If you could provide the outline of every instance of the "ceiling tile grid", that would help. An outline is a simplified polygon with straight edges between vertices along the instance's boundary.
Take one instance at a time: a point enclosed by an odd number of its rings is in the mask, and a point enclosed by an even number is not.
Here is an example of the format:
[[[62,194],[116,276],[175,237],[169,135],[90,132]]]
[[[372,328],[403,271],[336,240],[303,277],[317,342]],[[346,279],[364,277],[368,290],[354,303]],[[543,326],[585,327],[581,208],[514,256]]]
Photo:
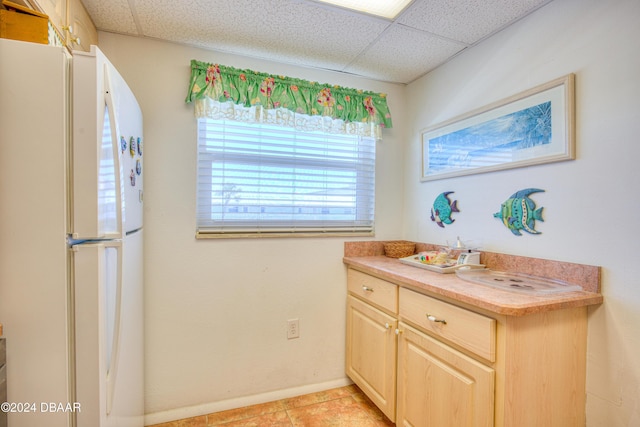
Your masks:
[[[208,49],[303,66],[351,73],[367,78],[396,83],[409,83],[445,62],[463,50],[550,2],[549,0],[415,0],[395,19],[389,20],[310,0],[81,0],[99,30],[137,36],[154,38]]]
[[[435,36],[398,25],[394,25],[365,52],[344,70],[352,73],[366,75],[377,80],[389,80],[389,76],[393,76],[396,82],[409,82],[433,69],[457,53],[464,49],[467,45]]]

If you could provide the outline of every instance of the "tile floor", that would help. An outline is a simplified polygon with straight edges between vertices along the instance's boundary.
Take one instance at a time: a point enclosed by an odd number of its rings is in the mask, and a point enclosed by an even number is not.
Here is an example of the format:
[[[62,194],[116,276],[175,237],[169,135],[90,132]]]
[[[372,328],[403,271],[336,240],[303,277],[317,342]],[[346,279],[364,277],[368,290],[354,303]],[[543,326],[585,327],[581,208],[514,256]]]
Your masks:
[[[357,386],[352,385],[338,388],[238,409],[234,409],[186,419],[154,425],[149,427],[211,427],[215,426],[234,427],[323,427],[327,426],[342,427],[390,427],[394,426],[362,392]]]

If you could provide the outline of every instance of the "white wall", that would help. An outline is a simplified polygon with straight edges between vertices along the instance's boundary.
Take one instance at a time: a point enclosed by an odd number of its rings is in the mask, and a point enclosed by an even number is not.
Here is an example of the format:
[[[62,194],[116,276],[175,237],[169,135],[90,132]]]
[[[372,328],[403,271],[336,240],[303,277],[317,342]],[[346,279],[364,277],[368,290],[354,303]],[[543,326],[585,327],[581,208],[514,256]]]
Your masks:
[[[603,306],[589,310],[587,385],[587,426],[640,426],[640,270],[637,256],[640,245],[640,224],[636,217],[640,206],[640,140],[640,2],[636,0],[555,0],[520,22],[457,57],[440,68],[407,87],[407,111],[417,111],[410,115],[407,133],[404,237],[441,244],[456,237],[481,240],[484,250],[603,266],[602,289],[605,299]],[[420,130],[569,73],[576,73],[576,99],[577,159],[573,161],[420,183]],[[532,195],[538,206],[544,206],[544,222],[536,222],[536,228],[543,234],[514,236],[492,215],[514,191],[536,186],[547,191]],[[443,191],[456,191],[451,196],[459,201],[460,214],[455,214],[456,222],[442,229],[430,221],[428,213],[435,197]]]
[[[195,240],[196,126],[192,105],[185,104],[190,74],[190,60],[194,59],[360,89],[386,92],[395,127],[384,132],[384,141],[378,144],[376,228],[376,239],[395,239],[401,236],[403,172],[404,86],[392,85],[341,74],[257,60],[145,39],[99,33],[99,45],[125,78],[139,100],[144,116],[145,229],[146,423],[150,424],[347,384],[344,372],[344,341],[346,278],[342,260],[344,238],[316,238],[221,240]],[[292,340],[286,339],[286,320],[299,317],[301,338]]]

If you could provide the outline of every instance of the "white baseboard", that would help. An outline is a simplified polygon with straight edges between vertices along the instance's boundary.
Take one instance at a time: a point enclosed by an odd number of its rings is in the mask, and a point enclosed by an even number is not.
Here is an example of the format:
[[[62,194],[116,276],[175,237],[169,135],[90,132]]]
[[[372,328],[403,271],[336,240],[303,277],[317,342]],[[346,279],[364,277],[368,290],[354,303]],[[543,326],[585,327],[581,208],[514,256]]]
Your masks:
[[[214,402],[153,413],[145,414],[144,421],[146,426],[199,416],[226,410],[232,409],[284,399],[344,386],[352,384],[352,381],[346,377],[341,379],[320,383],[291,388]]]

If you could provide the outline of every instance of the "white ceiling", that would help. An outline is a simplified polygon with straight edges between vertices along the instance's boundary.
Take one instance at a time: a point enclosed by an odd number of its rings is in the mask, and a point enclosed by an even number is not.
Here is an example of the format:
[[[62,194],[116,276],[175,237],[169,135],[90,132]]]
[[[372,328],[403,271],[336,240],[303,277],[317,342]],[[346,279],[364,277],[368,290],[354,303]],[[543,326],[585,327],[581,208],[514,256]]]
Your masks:
[[[393,20],[389,20],[351,11],[312,0],[81,0],[99,30],[129,35],[159,39],[225,52],[303,66],[343,72],[383,81],[398,83],[409,83],[427,73],[457,54],[506,27],[546,4],[552,0],[415,0]]]

